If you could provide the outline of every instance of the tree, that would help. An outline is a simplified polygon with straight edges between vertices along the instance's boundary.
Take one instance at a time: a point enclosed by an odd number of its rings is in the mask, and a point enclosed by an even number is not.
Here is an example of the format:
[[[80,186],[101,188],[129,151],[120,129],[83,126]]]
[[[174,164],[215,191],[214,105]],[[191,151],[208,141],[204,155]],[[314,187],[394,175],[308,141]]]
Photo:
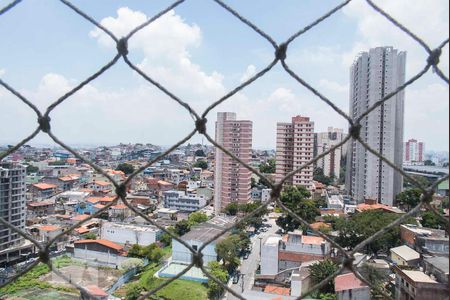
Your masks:
[[[128,251],[128,257],[131,257],[138,258],[142,257],[142,247],[140,246],[141,245],[135,244],[131,246],[131,247]]]
[[[322,168],[316,168],[314,171],[314,180],[319,182],[325,185],[332,185],[334,182],[334,178],[330,177],[324,175],[324,172]]]
[[[90,233],[92,232],[85,234],[83,237],[84,239],[89,240],[95,240],[97,239],[97,235],[94,233]]]
[[[198,168],[200,168],[204,170],[208,169],[208,162],[204,160],[200,160],[195,163],[194,163],[193,167]]]
[[[181,220],[175,224],[175,232],[176,232],[178,236],[182,236],[188,232],[190,231],[190,226],[188,220]]]
[[[312,280],[314,284],[318,284],[329,276],[336,272],[338,269],[338,265],[333,262],[332,260],[328,259],[319,262],[311,265],[309,269],[310,269],[310,272]],[[333,280],[330,280],[327,284],[323,286],[320,290],[321,293],[334,293],[334,284]]]
[[[352,249],[358,244],[364,240],[370,237],[387,225],[399,218],[399,215],[379,210],[369,210],[353,215],[351,219],[339,218],[336,222],[335,227],[340,232],[336,240],[341,246]],[[376,254],[380,252],[388,253],[389,249],[400,245],[400,230],[399,226],[396,226],[371,243],[366,246],[366,252],[369,254]],[[414,218],[410,218],[403,222],[403,224],[411,223],[415,222]]]
[[[418,183],[424,187],[428,187],[431,183],[426,177],[418,175],[412,175],[411,177],[417,181]],[[404,185],[405,189],[409,189],[416,188],[416,185],[414,184],[406,178],[405,177]]]
[[[276,160],[274,159],[269,159],[268,161],[260,165],[259,168],[260,172],[264,174],[272,174],[276,172]]]
[[[32,165],[28,165],[26,169],[26,171],[28,175],[30,174],[37,173],[39,170],[39,168],[35,166]]]
[[[206,222],[209,218],[208,217],[205,213],[201,212],[194,212],[190,214],[188,218],[188,222],[190,227]]]
[[[389,278],[386,274],[374,267],[366,263],[364,263],[360,269],[359,270],[359,271],[363,277],[367,279],[372,284],[375,289],[372,289],[372,295],[374,299],[379,299],[383,298],[381,294],[377,291],[379,291],[384,288],[385,283],[388,282]]]
[[[446,227],[446,225],[444,221],[442,220],[432,212],[431,211],[427,211],[422,214],[422,219],[421,223],[423,227],[438,229],[445,229]]]
[[[236,216],[239,211],[239,205],[237,203],[233,202],[232,202],[225,207],[224,211],[227,215],[232,216]]]
[[[436,164],[431,160],[425,160],[424,163],[425,166],[436,166]]]
[[[397,202],[400,206],[408,211],[415,207],[419,204],[421,200],[422,192],[420,189],[416,188],[412,189],[409,189],[404,191],[399,194],[398,194],[396,198]]]
[[[205,152],[201,149],[195,151],[195,156],[198,157],[206,157]]]
[[[239,266],[240,262],[239,255],[241,248],[239,235],[231,235],[216,244],[216,252],[220,259],[223,259],[226,268],[230,272],[234,270]]]
[[[165,233],[161,235],[160,242],[164,244],[166,246],[170,246],[172,242],[172,236],[167,233]],[[166,230],[175,235],[177,235],[175,228],[172,226],[171,226],[166,229]]]
[[[210,262],[208,265],[210,272],[215,278],[219,279],[222,283],[226,284],[226,283],[228,279],[228,274],[226,270],[217,262]],[[209,279],[207,284],[208,290],[208,298],[211,299],[220,299],[224,291],[223,287],[214,281]]]
[[[134,166],[130,164],[126,163],[122,163],[121,165],[120,163],[116,169],[116,170],[124,172],[127,176],[128,175],[132,174],[135,170]]]
[[[290,186],[285,188],[281,195],[280,200],[284,205],[295,213],[303,219],[309,223],[313,223],[316,217],[320,215],[320,210],[316,207],[316,203],[312,200],[310,200],[311,194],[303,187]],[[292,231],[299,228],[301,224],[291,216],[288,214],[284,214],[278,218],[276,223],[286,232],[288,231]]]
[[[129,258],[121,263],[120,268],[126,272],[134,268],[140,268],[144,267],[144,263],[141,259],[137,258]]]
[[[129,285],[126,291],[126,294],[125,299],[128,300],[138,300],[141,295],[143,288],[140,284],[139,282],[134,282]]]

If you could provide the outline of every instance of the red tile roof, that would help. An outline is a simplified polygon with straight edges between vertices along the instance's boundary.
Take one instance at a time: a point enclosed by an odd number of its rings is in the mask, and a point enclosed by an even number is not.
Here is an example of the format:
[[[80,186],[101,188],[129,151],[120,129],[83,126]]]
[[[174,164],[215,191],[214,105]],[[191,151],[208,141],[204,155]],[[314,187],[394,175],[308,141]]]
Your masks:
[[[280,295],[287,296],[291,295],[290,294],[290,289],[288,288],[279,287],[277,286],[267,285],[265,289],[264,288],[264,293],[268,293]]]
[[[81,228],[77,228],[73,230],[79,234],[82,234],[90,232],[90,230],[86,228],[83,227],[79,227]]]
[[[80,241],[75,241],[75,244],[90,244],[95,243],[100,244],[106,247],[117,250],[117,251],[121,251],[123,250],[123,246],[117,244],[108,240],[78,240]]]
[[[111,184],[110,182],[104,181],[94,181],[94,184],[101,186],[110,186]]]
[[[304,244],[321,245],[321,244],[326,241],[321,237],[309,236],[302,236],[302,243]]]
[[[37,184],[33,184],[33,186],[41,190],[54,189],[57,187],[56,185],[43,183],[35,183]]]
[[[86,219],[89,218],[89,215],[77,215],[73,217],[72,216],[71,220],[76,221],[81,221]]]
[[[27,204],[27,205],[31,207],[35,207],[48,206],[54,205],[56,204],[52,201],[38,201],[34,202],[31,202]]]
[[[87,286],[86,289],[92,296],[97,297],[108,297],[108,294],[103,290],[99,287],[94,285],[89,285],[91,286]]]
[[[353,273],[350,273],[346,274],[340,275],[335,278],[335,290],[336,292],[361,288],[368,287],[365,283],[360,280]]]
[[[39,226],[38,229],[42,231],[55,231],[61,229],[59,226],[51,225],[42,225],[44,226]]]

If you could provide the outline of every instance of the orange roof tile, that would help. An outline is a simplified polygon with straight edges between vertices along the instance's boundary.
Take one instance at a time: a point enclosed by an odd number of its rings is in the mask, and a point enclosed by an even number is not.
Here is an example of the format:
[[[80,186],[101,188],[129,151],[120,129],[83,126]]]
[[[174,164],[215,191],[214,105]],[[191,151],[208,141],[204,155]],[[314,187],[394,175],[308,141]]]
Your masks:
[[[290,289],[288,288],[279,287],[277,286],[267,285],[265,289],[264,290],[265,293],[277,294],[278,295],[289,296],[290,294]]]
[[[75,241],[75,244],[84,244],[93,243],[97,243],[109,248],[119,251],[123,250],[123,246],[117,244],[108,240],[78,240],[80,241]]]
[[[101,209],[105,207],[106,206],[101,204],[97,204],[93,207],[97,209]]]
[[[314,230],[318,230],[324,227],[325,228],[331,228],[331,225],[328,224],[323,222],[318,222],[310,224],[311,228],[316,229]]]
[[[308,236],[302,236],[302,243],[305,244],[320,245],[325,241],[322,237]]]
[[[55,231],[61,229],[59,226],[51,225],[42,225],[44,226],[39,226],[38,229],[42,231]]]
[[[79,227],[81,228],[77,228],[73,230],[79,234],[82,234],[90,232],[90,230],[86,228],[83,227]]]
[[[354,273],[350,273],[346,274],[340,275],[335,278],[335,291],[337,292],[345,290],[349,290],[361,288],[368,287],[367,285],[356,277]]]
[[[33,207],[47,206],[51,205],[55,205],[56,204],[52,201],[38,201],[34,202],[31,202],[27,204],[28,206]]]
[[[57,187],[56,185],[43,183],[35,183],[37,184],[33,184],[33,186],[41,190],[54,189]]]
[[[170,186],[174,184],[171,183],[166,181],[160,180],[159,179],[158,184],[161,185]]]
[[[87,290],[92,296],[97,297],[108,297],[108,294],[103,290],[99,287],[94,285],[91,285],[86,287]]]
[[[122,204],[119,204],[111,207],[114,209],[127,209],[128,207],[126,205]]]
[[[94,184],[96,184],[100,186],[110,186],[111,184],[110,182],[104,181],[95,181]]]
[[[86,219],[90,217],[89,215],[77,215],[73,217],[72,216],[71,220],[76,221],[81,221]]]

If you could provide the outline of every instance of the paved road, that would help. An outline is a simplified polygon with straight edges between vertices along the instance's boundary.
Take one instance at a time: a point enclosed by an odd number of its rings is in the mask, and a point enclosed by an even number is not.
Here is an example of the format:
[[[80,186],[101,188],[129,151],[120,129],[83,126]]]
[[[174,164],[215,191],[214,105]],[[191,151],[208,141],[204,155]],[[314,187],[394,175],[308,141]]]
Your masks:
[[[264,243],[266,239],[270,236],[275,235],[275,233],[279,228],[275,223],[275,219],[269,219],[268,223],[272,225],[267,232],[263,232],[251,238],[252,246],[252,251],[247,260],[241,259],[240,271],[244,276],[240,278],[238,284],[232,284],[231,287],[232,289],[240,294],[244,291],[251,290],[254,282],[255,274],[259,264],[260,258],[260,243]],[[229,293],[226,295],[226,299],[233,300],[239,299]]]

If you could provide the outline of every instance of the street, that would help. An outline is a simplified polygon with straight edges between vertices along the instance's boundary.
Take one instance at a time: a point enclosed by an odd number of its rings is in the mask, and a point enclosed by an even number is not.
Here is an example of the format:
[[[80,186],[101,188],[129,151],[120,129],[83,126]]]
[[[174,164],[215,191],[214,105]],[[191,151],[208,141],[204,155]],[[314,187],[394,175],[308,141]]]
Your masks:
[[[252,289],[256,271],[258,267],[260,259],[260,243],[263,244],[268,237],[277,234],[275,233],[279,228],[274,221],[277,219],[271,219],[269,218],[267,223],[273,226],[269,227],[267,232],[261,232],[255,236],[251,237],[252,247],[252,251],[248,258],[249,259],[241,259],[241,265],[239,269],[242,275],[238,283],[231,285],[231,289],[241,294],[245,291]],[[234,300],[238,299],[230,293],[225,294],[226,299]]]

